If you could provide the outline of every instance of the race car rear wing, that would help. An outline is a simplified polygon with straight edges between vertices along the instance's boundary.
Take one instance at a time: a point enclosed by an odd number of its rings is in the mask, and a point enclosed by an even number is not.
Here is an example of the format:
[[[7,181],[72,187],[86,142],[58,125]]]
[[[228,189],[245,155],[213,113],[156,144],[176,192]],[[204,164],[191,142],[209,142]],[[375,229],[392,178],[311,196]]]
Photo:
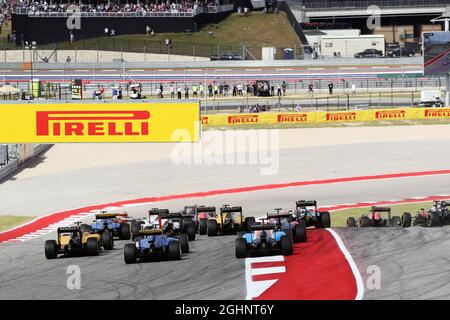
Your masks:
[[[251,228],[252,231],[269,230],[275,230],[275,226],[271,225],[264,224],[262,225],[253,225]]]
[[[148,211],[149,215],[156,215],[169,214],[169,209],[161,209],[157,208],[153,208]]]
[[[59,227],[57,230],[58,233],[62,233],[75,232],[81,231],[81,228],[78,226],[74,226],[72,227]]]
[[[164,232],[160,229],[143,229],[138,232],[138,235],[162,235],[163,233]]]
[[[233,207],[224,206],[220,208],[220,212],[223,213],[238,212],[242,212],[242,208],[241,206],[237,206]]]
[[[197,207],[197,212],[216,212],[216,207],[213,206],[209,207],[204,206],[201,206]]]
[[[276,218],[282,218],[289,217],[292,216],[288,213],[273,213],[269,214],[268,212],[267,217],[267,219]]]
[[[118,214],[114,213],[99,213],[101,214],[96,214],[95,217],[97,219],[111,219],[116,218]]]
[[[308,207],[312,206],[317,207],[317,201],[313,200],[300,200],[296,202],[297,209],[299,207]]]
[[[184,218],[189,217],[188,215],[184,215],[183,212],[175,212],[171,213],[167,212],[168,213],[161,214],[159,215],[161,219],[180,219]]]
[[[390,207],[386,207],[372,206],[371,209],[372,212],[391,212],[391,208]]]

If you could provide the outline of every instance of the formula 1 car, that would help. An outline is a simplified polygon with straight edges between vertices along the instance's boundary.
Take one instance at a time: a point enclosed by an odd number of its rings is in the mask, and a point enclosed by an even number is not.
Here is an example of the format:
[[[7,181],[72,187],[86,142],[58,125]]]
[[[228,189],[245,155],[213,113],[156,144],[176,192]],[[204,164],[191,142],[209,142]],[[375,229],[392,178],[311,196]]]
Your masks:
[[[303,220],[307,228],[313,226],[316,228],[329,228],[331,225],[330,212],[323,212],[319,211],[317,205],[317,201],[313,200],[314,201],[298,200],[296,204],[295,216],[297,221]]]
[[[307,240],[306,225],[304,220],[302,219],[297,220],[291,213],[281,213],[281,208],[275,209],[276,213],[267,214],[267,219],[268,223],[272,223],[276,226],[277,230],[282,230],[284,231],[289,230],[289,233],[292,233],[294,243],[301,242],[306,242]]]
[[[189,214],[193,215],[193,217],[195,225],[197,232],[201,235],[206,235],[207,233],[207,223],[208,219],[217,217],[216,208],[217,207],[210,206],[212,207],[200,206],[185,206],[185,207],[184,211]]]
[[[96,233],[102,234],[105,231],[110,231],[113,237],[119,238],[121,240],[129,240],[131,235],[130,225],[128,222],[128,213],[108,213],[104,211],[99,214],[96,214],[94,222],[91,226],[93,231]]]
[[[427,211],[423,208],[418,212],[414,218],[412,218],[410,213],[406,212],[402,214],[401,221],[401,227],[410,227],[412,223],[413,226],[420,225],[426,227],[433,227],[445,225],[450,224],[450,201],[434,201],[433,206],[430,210]]]
[[[124,246],[124,259],[126,264],[136,263],[138,259],[153,258],[168,258],[172,260],[180,260],[181,258],[179,241],[175,238],[163,234],[163,230],[159,229],[145,229],[138,232],[134,243],[129,243]]]
[[[244,217],[242,211],[242,207],[238,206],[234,207],[230,207],[229,205],[223,205],[220,209],[220,214],[214,218],[210,218],[207,222],[207,236],[216,236],[219,234],[235,234],[240,231],[245,231],[250,232],[252,225],[256,222],[254,217]]]
[[[195,234],[194,223],[190,222],[186,223],[186,215],[182,212],[177,213],[173,213],[159,214],[158,218],[159,222],[158,223],[164,234],[164,235],[178,239],[182,253],[189,253],[189,238],[188,234],[192,235],[193,232],[195,238]]]
[[[357,220],[353,217],[349,217],[347,220],[347,226],[350,227],[399,227],[401,223],[401,218],[398,216],[391,216],[391,207],[386,207],[372,206],[370,210],[368,215],[363,215]],[[387,218],[383,217],[383,213],[387,213]]]
[[[57,230],[57,240],[47,240],[45,243],[45,257],[48,259],[55,259],[60,254],[68,255],[71,254],[85,254],[93,256],[99,255],[102,246],[106,251],[112,249],[109,240],[112,240],[112,235],[105,243],[103,234],[92,233],[90,228],[83,226],[73,226],[71,227],[59,227]],[[110,234],[109,232],[105,232],[104,235]]]
[[[292,237],[288,236],[285,232],[280,230],[273,224],[253,224],[249,233],[239,234],[237,239],[235,241],[235,253],[237,258],[245,258],[250,255],[269,255],[274,254],[291,255],[293,251]]]
[[[131,228],[132,240],[134,241],[137,236],[138,235],[140,230],[145,229],[155,229],[155,223],[159,225],[156,227],[160,226],[159,221],[160,223],[159,216],[161,214],[168,214],[170,210],[166,209],[153,208],[148,211],[148,217],[144,217],[140,219],[133,219],[131,222]]]

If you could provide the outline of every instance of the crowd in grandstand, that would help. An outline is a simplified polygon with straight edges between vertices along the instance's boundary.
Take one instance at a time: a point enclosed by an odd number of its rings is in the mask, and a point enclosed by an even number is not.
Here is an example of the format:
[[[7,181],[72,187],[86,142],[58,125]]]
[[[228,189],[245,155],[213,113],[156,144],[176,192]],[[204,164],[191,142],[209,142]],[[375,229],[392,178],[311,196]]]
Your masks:
[[[66,12],[76,10],[81,12],[116,13],[135,13],[158,12],[170,12],[174,13],[183,12],[193,12],[198,7],[210,6],[216,3],[212,0],[171,0],[170,4],[153,0],[139,1],[136,3],[124,3],[116,1],[112,1],[109,3],[89,4],[80,4],[79,2],[51,3],[47,1],[31,1],[21,0],[16,5],[17,8],[25,9],[29,12],[41,13],[58,12]]]

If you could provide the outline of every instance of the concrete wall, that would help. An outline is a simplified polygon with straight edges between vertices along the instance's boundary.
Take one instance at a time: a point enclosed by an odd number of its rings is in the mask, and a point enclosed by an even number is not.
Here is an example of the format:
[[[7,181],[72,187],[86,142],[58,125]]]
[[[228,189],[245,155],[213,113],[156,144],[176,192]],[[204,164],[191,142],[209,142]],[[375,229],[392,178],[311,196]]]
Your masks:
[[[41,65],[42,61],[36,56],[42,57],[40,58],[48,57],[50,63],[56,62],[65,63],[67,57],[70,56],[72,60],[72,63],[107,62],[112,62],[116,59],[122,59],[126,62],[146,62],[150,63],[154,62],[191,62],[210,61],[210,58],[178,55],[170,55],[170,61],[167,54],[148,54],[138,53],[107,51],[83,50],[57,50],[56,52],[53,50],[38,50],[35,56],[35,62]],[[0,62],[17,63],[29,62],[31,60],[29,52],[21,50],[9,50],[0,52]]]

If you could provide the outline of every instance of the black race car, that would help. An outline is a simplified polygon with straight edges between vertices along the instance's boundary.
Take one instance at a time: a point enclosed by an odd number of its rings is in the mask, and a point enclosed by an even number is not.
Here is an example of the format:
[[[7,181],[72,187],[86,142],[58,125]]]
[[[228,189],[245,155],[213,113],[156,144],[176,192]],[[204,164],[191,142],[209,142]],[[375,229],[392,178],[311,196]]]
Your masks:
[[[331,226],[331,222],[330,213],[323,211],[324,212],[319,211],[317,205],[317,201],[314,200],[310,201],[304,200],[300,200],[296,202],[296,209],[294,213],[297,221],[303,220],[307,228],[313,226],[317,228],[328,228]]]
[[[350,227],[399,227],[401,223],[401,218],[398,216],[391,216],[391,208],[389,207],[372,206],[368,214],[366,215],[363,214],[357,221],[354,217],[349,217],[347,220],[347,226]],[[383,216],[383,213],[387,214],[387,218]]]
[[[411,214],[407,212],[403,213],[401,220],[401,227],[409,227],[412,225],[418,225],[426,227],[433,227],[445,225],[450,224],[450,201],[434,201],[433,207],[427,211],[423,208],[418,212],[414,218],[412,218]]]
[[[197,232],[201,235],[207,235],[207,223],[208,219],[213,218],[217,218],[216,207],[212,206],[210,207],[202,206],[198,206],[185,206],[184,212],[189,215],[193,217],[194,224]]]
[[[280,208],[275,209],[276,213],[267,213],[267,222],[275,225],[278,230],[284,230],[288,234],[292,234],[293,240],[295,242],[307,242],[306,224],[303,219],[297,219],[295,216],[288,212],[282,213]]]

